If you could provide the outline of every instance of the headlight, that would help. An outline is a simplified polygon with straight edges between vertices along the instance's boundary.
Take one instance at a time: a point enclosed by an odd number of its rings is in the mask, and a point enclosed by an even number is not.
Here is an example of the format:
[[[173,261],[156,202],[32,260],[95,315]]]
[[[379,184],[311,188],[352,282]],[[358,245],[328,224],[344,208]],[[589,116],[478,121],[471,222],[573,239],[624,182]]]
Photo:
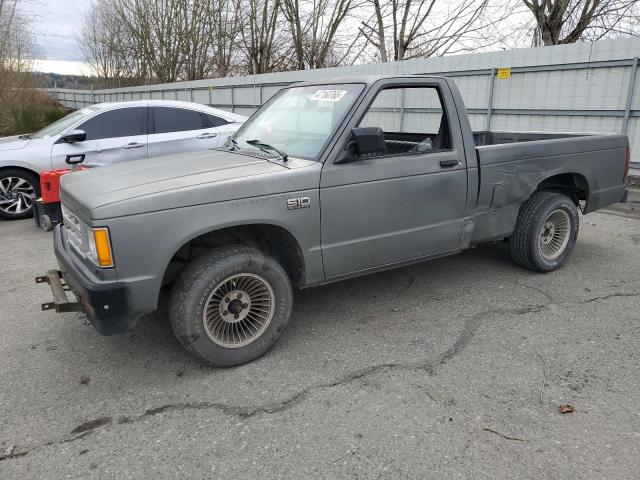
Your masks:
[[[110,268],[114,266],[113,258],[108,228],[104,227],[92,228],[67,209],[63,204],[62,209],[64,226],[67,240],[69,244],[79,255],[88,259],[97,266],[103,268]]]

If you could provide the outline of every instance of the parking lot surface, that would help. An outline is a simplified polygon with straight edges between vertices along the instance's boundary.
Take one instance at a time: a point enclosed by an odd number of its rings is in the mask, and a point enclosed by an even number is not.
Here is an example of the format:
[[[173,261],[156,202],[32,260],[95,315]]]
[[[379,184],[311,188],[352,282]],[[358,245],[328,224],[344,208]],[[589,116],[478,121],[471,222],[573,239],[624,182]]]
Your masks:
[[[488,244],[452,257],[296,293],[291,325],[271,352],[248,365],[222,370],[204,367],[187,355],[173,337],[165,308],[143,318],[133,333],[123,337],[101,337],[76,313],[62,315],[40,311],[40,302],[51,301],[48,286],[34,284],[34,277],[55,266],[50,235],[37,229],[32,220],[0,223],[0,353],[1,377],[0,478],[439,478],[637,478],[640,467],[640,219],[628,210],[583,216],[577,247],[564,269],[542,276],[514,266],[504,243]],[[560,405],[572,405],[574,412],[560,414]]]

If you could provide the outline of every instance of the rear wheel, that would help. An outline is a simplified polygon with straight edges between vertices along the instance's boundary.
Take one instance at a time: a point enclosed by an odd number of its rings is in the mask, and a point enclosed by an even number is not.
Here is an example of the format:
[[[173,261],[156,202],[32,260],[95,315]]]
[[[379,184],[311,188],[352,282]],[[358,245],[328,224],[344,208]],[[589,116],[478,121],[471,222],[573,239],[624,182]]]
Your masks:
[[[571,199],[560,193],[542,191],[536,193],[521,207],[514,231],[510,241],[510,248],[513,259],[522,266],[535,271],[546,272],[559,268],[566,260],[571,253],[576,243],[579,227],[579,219],[576,206]]]
[[[292,291],[288,277],[278,262],[256,249],[238,246],[229,246],[215,249],[193,260],[180,275],[173,288],[170,300],[169,315],[174,332],[183,346],[198,358],[211,365],[223,367],[242,364],[261,356],[276,342],[289,321],[292,303]]]
[[[0,218],[8,220],[13,220],[27,218],[33,214],[33,204],[40,193],[39,182],[38,177],[34,174],[18,169],[9,169],[0,171]]]

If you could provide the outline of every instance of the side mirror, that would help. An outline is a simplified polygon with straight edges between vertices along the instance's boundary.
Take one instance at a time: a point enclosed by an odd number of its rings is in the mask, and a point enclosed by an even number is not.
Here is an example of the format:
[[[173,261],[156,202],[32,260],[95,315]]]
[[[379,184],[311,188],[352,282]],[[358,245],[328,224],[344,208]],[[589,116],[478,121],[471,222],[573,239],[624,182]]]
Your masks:
[[[60,141],[66,143],[71,143],[82,142],[86,140],[86,132],[82,130],[72,130],[65,134],[61,137]]]
[[[364,157],[382,155],[387,153],[387,147],[385,142],[384,133],[380,127],[359,127],[351,130],[352,139],[355,145],[355,151],[356,155]]]

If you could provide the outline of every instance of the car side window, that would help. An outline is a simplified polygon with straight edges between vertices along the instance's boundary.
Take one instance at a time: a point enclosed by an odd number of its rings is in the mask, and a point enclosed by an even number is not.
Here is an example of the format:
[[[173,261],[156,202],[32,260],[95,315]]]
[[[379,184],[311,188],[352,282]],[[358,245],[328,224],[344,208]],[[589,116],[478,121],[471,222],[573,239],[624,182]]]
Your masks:
[[[205,122],[209,124],[208,127],[217,127],[231,123],[223,118],[210,114],[202,113],[205,118]]]
[[[164,107],[155,107],[152,109],[153,113],[155,126],[154,133],[165,133],[185,131],[205,129],[210,127],[209,123],[205,119],[201,112],[182,108]]]
[[[380,127],[384,133],[386,148],[386,155],[390,156],[404,154],[423,154],[452,149],[451,137],[448,120],[444,111],[441,97],[436,87],[402,87],[385,89],[379,92],[360,122],[359,127]]]
[[[107,111],[99,114],[91,118],[77,128],[86,132],[86,140],[94,140],[142,135],[146,135],[147,129],[147,107],[125,107]]]

